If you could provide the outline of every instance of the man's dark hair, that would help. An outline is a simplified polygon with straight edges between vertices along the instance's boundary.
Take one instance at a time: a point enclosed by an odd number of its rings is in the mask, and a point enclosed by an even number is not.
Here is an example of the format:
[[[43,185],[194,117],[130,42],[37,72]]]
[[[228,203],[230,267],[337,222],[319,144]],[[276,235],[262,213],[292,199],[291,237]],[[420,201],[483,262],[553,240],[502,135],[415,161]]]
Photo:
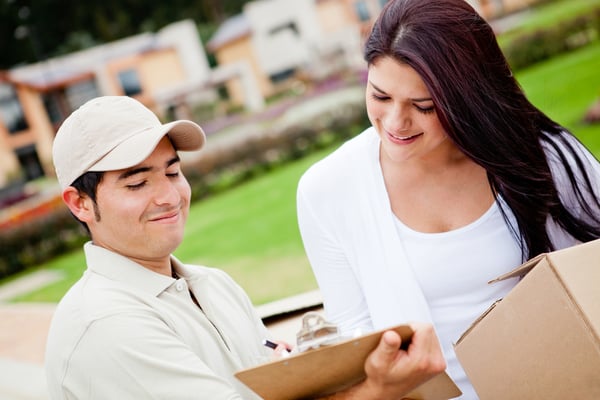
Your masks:
[[[80,195],[85,195],[89,197],[93,202],[96,219],[100,218],[97,207],[96,198],[97,192],[97,188],[99,184],[102,180],[105,172],[86,172],[75,180],[71,185],[77,190]],[[82,225],[91,237],[91,233],[86,223],[80,220],[75,216],[74,216]]]

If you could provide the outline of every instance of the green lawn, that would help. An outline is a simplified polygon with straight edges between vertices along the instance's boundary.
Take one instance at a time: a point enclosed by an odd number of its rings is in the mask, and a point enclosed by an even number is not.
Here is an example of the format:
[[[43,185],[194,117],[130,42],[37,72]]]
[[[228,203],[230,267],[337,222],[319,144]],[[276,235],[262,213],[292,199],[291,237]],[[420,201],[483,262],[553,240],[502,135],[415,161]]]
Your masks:
[[[577,16],[585,13],[589,10],[600,7],[600,0],[564,0],[556,1],[557,0],[538,6],[526,15],[526,18],[514,28],[502,33],[498,39],[499,44],[503,46],[517,36],[526,33],[532,32],[536,30],[553,26],[565,20],[568,20]]]
[[[596,43],[571,54],[566,54],[549,61],[524,70],[517,74],[517,78],[532,102],[555,120],[573,131],[596,155],[600,157],[600,125],[586,125],[581,122],[585,112],[600,96],[600,43]]]
[[[297,181],[307,167],[330,152],[330,148],[285,166],[241,186],[192,205],[185,241],[175,254],[184,261],[218,267],[230,273],[249,294],[256,305],[316,288],[316,283],[304,255],[296,223],[295,208],[295,192]],[[568,127],[586,143],[596,154],[600,156],[600,125],[585,126],[580,121],[587,108],[600,94],[600,43],[522,71],[517,76],[532,102],[545,111],[552,118]],[[82,273],[84,266],[82,251],[76,251],[60,257],[39,267],[57,269],[65,272],[66,279],[16,300],[20,301],[58,301],[65,291]]]

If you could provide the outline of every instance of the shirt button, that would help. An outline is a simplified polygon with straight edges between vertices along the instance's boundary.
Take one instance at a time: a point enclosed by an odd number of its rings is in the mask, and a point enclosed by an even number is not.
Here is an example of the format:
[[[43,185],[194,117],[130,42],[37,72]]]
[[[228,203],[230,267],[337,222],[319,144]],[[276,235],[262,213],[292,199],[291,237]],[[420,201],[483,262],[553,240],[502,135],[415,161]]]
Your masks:
[[[177,291],[181,291],[185,289],[185,285],[182,281],[178,281],[176,284],[176,289]]]

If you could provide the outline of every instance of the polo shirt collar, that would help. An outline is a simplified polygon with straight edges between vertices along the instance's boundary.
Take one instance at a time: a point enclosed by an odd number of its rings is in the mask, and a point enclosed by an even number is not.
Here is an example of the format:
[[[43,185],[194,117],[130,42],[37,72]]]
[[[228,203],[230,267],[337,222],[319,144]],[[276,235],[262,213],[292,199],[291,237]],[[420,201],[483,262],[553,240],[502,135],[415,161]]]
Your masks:
[[[129,285],[135,285],[136,288],[152,295],[157,296],[175,282],[174,278],[157,273],[126,257],[102,247],[95,245],[91,242],[87,242],[84,246],[84,251],[88,270],[103,276],[111,280],[123,283]],[[172,264],[177,271],[181,263],[172,256],[171,257]]]

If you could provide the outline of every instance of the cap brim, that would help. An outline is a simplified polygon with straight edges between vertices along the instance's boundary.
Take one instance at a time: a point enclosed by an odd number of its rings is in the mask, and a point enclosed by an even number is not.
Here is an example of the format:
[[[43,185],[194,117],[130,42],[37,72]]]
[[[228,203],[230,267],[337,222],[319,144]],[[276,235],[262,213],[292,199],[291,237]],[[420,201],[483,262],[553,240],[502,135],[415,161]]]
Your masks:
[[[200,150],[203,146],[206,140],[204,132],[201,127],[192,121],[184,120],[178,120],[153,128],[143,130],[120,143],[105,156],[88,169],[88,171],[110,171],[128,168],[138,164],[150,156],[162,138],[166,135],[168,135],[176,151],[189,151]]]

